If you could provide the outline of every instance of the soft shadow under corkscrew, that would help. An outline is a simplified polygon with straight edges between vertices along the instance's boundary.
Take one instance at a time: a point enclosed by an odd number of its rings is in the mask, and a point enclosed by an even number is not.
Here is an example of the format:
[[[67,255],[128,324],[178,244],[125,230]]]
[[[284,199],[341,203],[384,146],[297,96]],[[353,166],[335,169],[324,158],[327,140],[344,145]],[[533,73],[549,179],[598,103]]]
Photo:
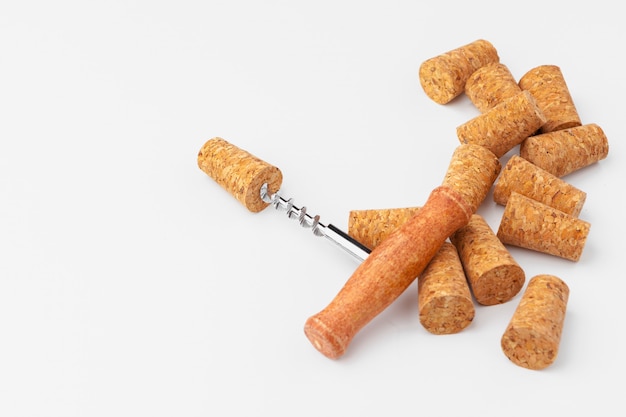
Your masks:
[[[307,213],[306,207],[298,207],[293,204],[293,199],[284,199],[278,192],[282,182],[282,173],[278,168],[235,146],[221,138],[215,137],[206,142],[199,152],[198,157],[198,166],[246,207],[250,212],[260,212],[271,204],[276,210],[285,212],[289,218],[298,220],[299,224],[303,227],[312,229],[314,235],[326,238],[353,256],[359,261],[365,260],[370,253],[369,249],[332,224],[327,225],[320,222],[320,215],[312,216]]]

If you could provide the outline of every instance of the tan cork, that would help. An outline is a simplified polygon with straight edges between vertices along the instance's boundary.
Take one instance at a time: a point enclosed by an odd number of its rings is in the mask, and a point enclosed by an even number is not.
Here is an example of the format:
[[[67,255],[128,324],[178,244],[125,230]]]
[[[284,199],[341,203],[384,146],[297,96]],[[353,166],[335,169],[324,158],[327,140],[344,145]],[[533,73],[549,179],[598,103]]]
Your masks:
[[[416,214],[373,249],[369,256],[361,263],[327,307],[307,320],[304,327],[305,334],[316,349],[329,358],[336,359],[343,355],[353,338],[359,330],[390,305],[423,271],[450,234],[467,223],[472,213],[471,208],[459,193],[449,188],[441,186],[433,190],[425,203]]]
[[[577,126],[581,126],[581,121],[561,70],[557,65],[541,65],[530,70],[520,78],[518,83],[521,89],[528,91],[534,96],[538,106],[542,111],[546,118],[546,123],[542,125],[540,131],[544,133]]]
[[[397,228],[406,222],[417,213],[420,207],[411,207],[407,208],[375,209],[355,210],[349,211],[348,228],[347,233],[353,238],[370,249],[373,249],[385,239]]]
[[[568,259],[574,261],[578,261],[582,254],[590,228],[590,223],[515,192],[510,195],[503,214],[497,235],[504,244],[512,245]]]
[[[466,82],[470,75],[479,68],[490,63],[500,61],[497,51],[491,43],[485,40],[480,39],[473,42],[428,59],[421,64],[419,70],[419,77],[421,85],[426,95],[438,104],[446,104],[464,92]]]
[[[493,198],[496,203],[505,206],[511,193],[516,192],[525,196],[541,202],[557,209],[570,215],[578,217],[586,199],[586,193],[558,177],[539,167],[518,155],[513,155],[506,164],[493,189]]]
[[[604,159],[608,156],[609,146],[607,138],[601,127],[593,123],[529,137],[520,145],[520,155],[534,164],[558,177],[566,175]]]
[[[484,66],[476,70],[468,79],[465,85],[465,93],[468,97],[481,113],[485,113],[503,101],[516,95],[522,91],[517,81],[512,74],[507,66],[499,62],[495,62]]]
[[[475,117],[457,127],[457,135],[460,143],[470,143],[483,146],[489,149],[499,158],[505,154],[514,147],[536,132],[546,119],[529,92],[524,91],[501,102],[490,110]]]
[[[449,238],[457,249],[472,292],[477,302],[483,305],[494,305],[507,302],[519,293],[525,281],[525,273],[496,235],[482,216],[474,214],[467,225],[461,228]]]
[[[558,355],[569,295],[569,288],[563,280],[555,276],[543,274],[535,276],[530,280],[510,321],[501,339],[501,348],[505,355],[516,365],[533,370],[541,370],[553,364]]]
[[[261,199],[260,191],[263,184],[267,183],[270,195],[278,191],[282,183],[282,173],[278,168],[267,163],[221,138],[216,137],[209,140],[203,145],[198,154],[198,167],[212,178],[251,212],[260,212],[269,205]]]
[[[488,149],[482,146],[473,144],[460,144],[454,151],[445,174],[442,184],[458,191],[472,207],[474,213],[484,200],[501,170],[501,164],[497,156]]]
[[[475,310],[470,291],[463,268],[456,249],[450,242],[444,242],[440,249],[427,266],[423,273],[418,277],[418,295],[419,317],[420,322],[427,331],[434,334],[452,334],[457,333],[466,328],[472,321],[475,315]]]

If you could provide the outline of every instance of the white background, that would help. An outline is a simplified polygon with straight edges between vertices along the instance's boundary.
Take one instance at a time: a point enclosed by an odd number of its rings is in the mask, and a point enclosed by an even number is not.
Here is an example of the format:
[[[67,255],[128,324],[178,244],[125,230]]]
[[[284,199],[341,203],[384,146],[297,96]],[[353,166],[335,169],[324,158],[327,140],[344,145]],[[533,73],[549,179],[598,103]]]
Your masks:
[[[618,1],[563,2],[438,1],[107,1],[3,1],[0,5],[0,416],[141,416],[510,415],[613,415],[623,408],[624,381],[624,197],[624,29]],[[304,320],[327,305],[355,269],[357,261],[271,208],[253,215],[197,168],[196,154],[205,141],[218,135],[280,168],[284,175],[282,194],[345,231],[349,210],[420,205],[441,181],[458,140],[454,128],[479,113],[464,95],[444,107],[426,98],[416,74],[422,61],[480,38],[489,40],[517,79],[536,65],[560,65],[583,123],[598,123],[611,143],[608,159],[563,178],[588,194],[580,217],[593,225],[583,254],[578,263],[517,248],[509,248],[528,278],[544,272],[562,277],[571,291],[557,362],[540,372],[514,366],[501,352],[499,340],[522,294],[502,306],[477,307],[474,322],[458,335],[432,336],[418,322],[416,284],[358,334],[343,357],[333,362],[316,351],[303,334]],[[479,211],[496,230],[503,210],[489,197]]]

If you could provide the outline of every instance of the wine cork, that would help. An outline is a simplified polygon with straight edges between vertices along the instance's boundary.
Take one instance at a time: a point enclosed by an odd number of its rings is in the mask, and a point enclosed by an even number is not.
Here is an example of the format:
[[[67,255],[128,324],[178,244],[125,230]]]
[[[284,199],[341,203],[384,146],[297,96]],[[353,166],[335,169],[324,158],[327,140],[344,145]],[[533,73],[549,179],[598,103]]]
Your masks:
[[[508,161],[494,186],[493,198],[496,203],[505,206],[511,193],[516,192],[555,208],[570,215],[578,217],[586,199],[586,193],[547,171],[537,166],[518,155],[513,155]]]
[[[505,355],[516,365],[533,370],[540,370],[552,365],[558,356],[569,295],[569,289],[565,282],[556,276],[544,274],[535,276],[530,280],[510,321],[501,338],[501,348]]]
[[[582,254],[591,225],[585,221],[515,192],[510,195],[504,211],[497,234],[503,243],[541,252],[574,261],[578,261]]]
[[[608,140],[602,128],[593,123],[528,137],[520,146],[520,155],[525,159],[558,177],[561,177],[602,160],[608,156],[609,148]]]
[[[497,51],[491,43],[485,40],[480,39],[473,42],[431,58],[421,64],[419,70],[419,77],[422,88],[429,98],[439,104],[446,104],[464,92],[466,82],[469,76],[479,68],[487,64],[500,61]]]
[[[198,167],[212,178],[250,211],[255,213],[263,210],[269,205],[262,200],[260,191],[263,184],[267,184],[270,195],[278,191],[282,183],[282,173],[278,168],[267,163],[221,138],[216,137],[209,140],[203,145],[198,154]]]
[[[545,133],[581,125],[581,121],[565,80],[561,69],[555,65],[542,65],[530,70],[520,78],[518,83],[521,89],[528,91],[534,96],[538,106],[545,116],[546,121],[540,128],[540,133]]]
[[[507,66],[499,62],[495,62],[486,65],[476,70],[467,80],[465,86],[465,93],[468,97],[481,113],[485,113],[503,101],[516,95],[522,91],[520,87]]]
[[[501,170],[501,164],[497,156],[487,148],[476,144],[460,144],[454,151],[443,180],[442,185],[449,187],[460,193],[463,197],[471,206],[474,213],[480,205],[481,205]]]
[[[304,327],[305,334],[315,348],[328,358],[335,359],[343,355],[357,332],[392,303],[423,271],[450,234],[467,223],[472,213],[471,208],[455,190],[440,185],[432,191],[426,202],[414,216],[373,249],[369,256],[360,264],[336,296],[324,309],[307,320]]]
[[[507,302],[519,293],[525,281],[525,273],[493,231],[482,216],[474,214],[467,225],[461,228],[449,238],[457,249],[470,287],[477,302],[483,305],[494,305]]]
[[[440,335],[458,333],[470,325],[475,315],[475,310],[464,271],[456,249],[450,242],[444,242],[440,249],[427,266],[423,273],[418,278],[418,296],[419,318],[420,322],[425,329],[431,333]]]
[[[390,235],[393,231],[406,222],[417,213],[420,207],[411,207],[407,208],[374,209],[356,210],[350,210],[349,215],[347,233],[353,238],[370,249],[374,248]]]
[[[514,147],[536,132],[546,120],[542,112],[538,107],[532,95],[528,91],[523,91],[503,101],[488,111],[468,121],[457,127],[457,135],[460,143],[470,143],[483,146],[487,148],[500,158]]]

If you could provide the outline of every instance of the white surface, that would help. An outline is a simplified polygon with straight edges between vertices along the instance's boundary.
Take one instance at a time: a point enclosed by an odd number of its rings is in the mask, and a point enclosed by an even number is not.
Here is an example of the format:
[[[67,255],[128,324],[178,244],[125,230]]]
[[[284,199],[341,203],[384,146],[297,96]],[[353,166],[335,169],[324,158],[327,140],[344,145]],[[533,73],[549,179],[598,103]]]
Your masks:
[[[88,2],[4,1],[0,11],[0,416],[17,416],[416,415],[611,415],[622,406],[624,362],[623,181],[625,173],[623,107],[625,91],[622,50],[625,36],[618,2],[596,1],[587,4],[528,1],[507,6],[500,2],[392,2],[114,1]],[[561,276],[572,290],[557,362],[542,372],[515,367],[503,354],[498,342],[521,296],[501,306],[477,307],[474,323],[458,335],[437,336],[427,333],[418,322],[415,284],[357,335],[344,357],[333,362],[316,351],[303,334],[304,320],[327,305],[356,267],[352,258],[271,209],[252,215],[196,167],[196,154],[206,140],[218,135],[280,167],[284,175],[282,194],[344,230],[351,209],[402,207],[422,204],[434,186],[440,184],[457,141],[454,128],[478,113],[465,96],[444,107],[429,100],[419,86],[417,71],[421,61],[480,38],[490,40],[516,78],[540,64],[560,65],[583,122],[600,124],[611,145],[608,159],[565,178],[589,194],[580,217],[593,224],[582,258],[576,263],[511,247],[511,252],[530,277],[543,272]],[[480,211],[496,229],[503,209],[488,199]]]

